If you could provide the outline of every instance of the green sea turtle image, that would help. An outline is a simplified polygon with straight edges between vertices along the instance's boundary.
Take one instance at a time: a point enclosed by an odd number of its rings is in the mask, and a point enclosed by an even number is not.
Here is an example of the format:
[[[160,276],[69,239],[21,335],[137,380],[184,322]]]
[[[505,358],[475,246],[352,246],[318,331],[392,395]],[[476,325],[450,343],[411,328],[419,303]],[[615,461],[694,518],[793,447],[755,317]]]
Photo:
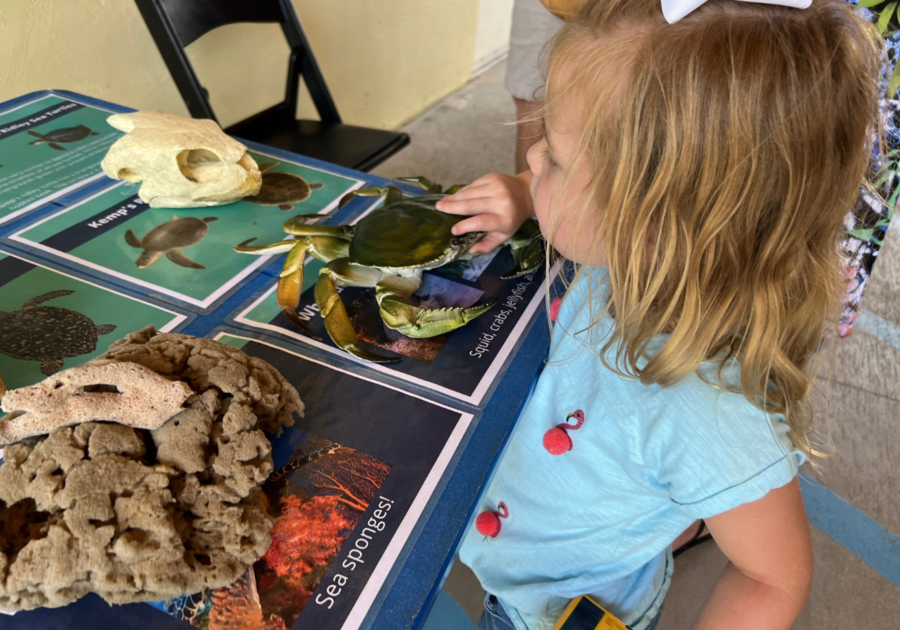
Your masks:
[[[58,290],[42,294],[27,301],[20,310],[11,312],[0,311],[0,353],[16,359],[28,361],[40,361],[42,374],[49,376],[62,369],[64,358],[77,356],[93,352],[96,348],[98,336],[109,334],[117,328],[114,324],[97,325],[88,317],[78,312],[65,308],[39,305],[47,301],[73,294],[73,290]]]
[[[163,254],[174,263],[187,268],[198,269],[206,269],[206,267],[195,262],[183,254],[181,250],[198,243],[205,237],[208,231],[208,224],[217,221],[218,217],[208,217],[201,219],[191,217],[179,218],[175,215],[172,220],[155,227],[142,238],[138,238],[130,228],[125,235],[125,240],[132,247],[144,250],[136,262],[138,268],[143,269],[155,263]]]
[[[246,196],[243,200],[260,205],[269,206],[278,206],[281,210],[286,211],[293,209],[293,205],[306,200],[310,197],[312,190],[321,189],[324,185],[320,183],[309,183],[302,177],[289,173],[267,173],[268,170],[278,165],[280,162],[271,162],[259,166],[259,170],[263,173],[261,187],[259,193],[253,196]]]
[[[451,332],[491,309],[496,301],[459,308],[426,308],[411,303],[410,299],[420,287],[423,273],[472,256],[468,251],[485,236],[486,232],[474,232],[456,236],[451,228],[466,217],[439,212],[434,204],[463,186],[457,185],[442,193],[442,187],[422,177],[397,179],[422,186],[427,194],[406,198],[398,187],[391,186],[359,189],[346,194],[339,204],[341,208],[355,196],[385,196],[384,204],[352,225],[307,225],[305,216],[296,216],[286,222],[282,228],[294,238],[263,246],[251,246],[252,238],[236,246],[235,251],[248,254],[267,255],[287,253],[277,290],[277,300],[286,318],[308,336],[319,338],[295,312],[300,302],[307,254],[325,263],[319,274],[314,292],[316,305],[323,317],[326,331],[337,346],[363,360],[382,363],[400,360],[370,352],[363,347],[339,295],[338,288],[349,286],[374,288],[383,325],[408,337],[427,338]],[[537,222],[529,220],[508,240],[515,266],[503,279],[518,277],[535,271],[545,260],[544,242]]]
[[[39,139],[29,143],[29,146],[47,143],[49,147],[62,151],[68,150],[59,143],[71,143],[86,139],[88,137],[100,134],[83,125],[78,126],[53,130],[45,134],[41,134],[33,130],[27,130],[29,134]]]

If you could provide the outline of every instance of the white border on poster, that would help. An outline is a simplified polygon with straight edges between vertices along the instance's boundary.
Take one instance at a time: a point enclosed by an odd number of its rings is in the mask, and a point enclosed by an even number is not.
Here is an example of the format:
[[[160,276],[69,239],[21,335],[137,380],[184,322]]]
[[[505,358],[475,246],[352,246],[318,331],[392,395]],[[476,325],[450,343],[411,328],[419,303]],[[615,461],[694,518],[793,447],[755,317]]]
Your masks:
[[[220,332],[213,339],[217,341],[225,336],[261,344],[342,373],[422,400],[430,404],[459,413],[459,419],[401,522],[362,590],[340,630],[358,630],[395,563],[466,433],[474,417],[473,414],[462,412],[424,397],[358,374],[292,352],[274,344],[228,332]]]
[[[130,284],[134,284],[204,309],[209,307],[254,271],[268,262],[273,256],[258,256],[242,270],[204,299],[197,299],[167,288],[125,274],[30,240],[21,235],[40,225],[72,210],[126,183],[120,182],[84,199],[79,202],[26,227],[8,238],[20,242],[94,270],[117,278]],[[318,213],[308,216],[325,216],[333,210],[344,195],[363,186],[364,180],[353,179],[341,174],[287,160],[259,151],[252,150],[254,153],[295,165],[321,172],[355,182]]]
[[[15,218],[30,211],[63,195],[87,184],[102,178],[106,175],[102,172],[91,176],[53,193],[22,208],[0,218],[0,224],[6,223]],[[114,114],[119,112],[80,101],[76,98],[52,94],[34,99],[6,111],[0,112],[0,115],[4,115],[45,99],[54,98],[75,102],[87,107]]]

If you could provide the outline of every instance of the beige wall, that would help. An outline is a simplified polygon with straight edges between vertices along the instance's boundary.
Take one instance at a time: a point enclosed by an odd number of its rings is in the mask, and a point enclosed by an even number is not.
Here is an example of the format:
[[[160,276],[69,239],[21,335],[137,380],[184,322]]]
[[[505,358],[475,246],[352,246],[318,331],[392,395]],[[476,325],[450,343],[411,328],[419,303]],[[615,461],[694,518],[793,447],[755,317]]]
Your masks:
[[[508,52],[514,0],[481,0],[479,6],[473,62],[473,72],[477,73],[503,57]]]
[[[0,99],[5,100],[33,91],[48,88],[68,89],[136,108],[161,109],[180,114],[188,113],[175,87],[133,2],[126,0],[0,0]]]
[[[466,82],[477,63],[476,56],[495,55],[507,45],[508,27],[499,28],[497,15],[504,13],[512,0],[294,0],[337,106],[346,122],[388,128],[397,128]],[[159,109],[184,115],[188,112],[132,0],[0,0],[0,101],[43,88],[65,88],[139,109]],[[288,50],[278,25],[236,24],[211,32],[187,48],[201,81],[209,89],[215,112],[226,126],[282,99]],[[302,115],[314,116],[308,98],[300,107]]]

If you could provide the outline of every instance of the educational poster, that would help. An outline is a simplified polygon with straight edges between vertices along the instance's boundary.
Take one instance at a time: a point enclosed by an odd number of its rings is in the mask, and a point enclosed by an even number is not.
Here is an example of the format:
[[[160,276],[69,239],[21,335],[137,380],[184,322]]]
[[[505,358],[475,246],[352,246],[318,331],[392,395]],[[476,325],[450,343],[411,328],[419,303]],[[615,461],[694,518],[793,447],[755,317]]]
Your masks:
[[[154,306],[34,264],[17,257],[0,253],[0,373],[8,388],[12,389],[33,384],[58,371],[81,364],[103,353],[113,341],[151,324],[161,331],[174,330],[187,316]]]
[[[272,442],[276,469],[264,486],[270,512],[276,518],[269,550],[242,578],[230,586],[153,604],[196,627],[211,630],[270,630],[336,628],[358,629],[471,424],[472,417],[383,385],[303,358],[266,344],[221,333],[216,337],[274,365],[297,389],[306,406],[303,419]]]
[[[56,96],[45,96],[0,114],[0,223],[6,222],[67,192],[103,176],[99,164],[109,148],[122,134],[107,124],[106,119],[114,112],[83,104],[75,100]]]
[[[398,362],[377,364],[363,361],[338,348],[327,334],[314,297],[314,286],[323,264],[313,258],[307,261],[298,315],[323,341],[318,341],[306,335],[286,319],[277,303],[275,280],[266,292],[237,312],[234,321],[255,328],[265,330],[361,363],[374,370],[475,405],[480,403],[497,377],[506,359],[524,333],[529,322],[544,300],[546,285],[543,267],[531,274],[508,280],[500,278],[515,266],[511,255],[506,247],[491,254],[426,273],[415,297],[420,305],[433,308],[467,307],[479,302],[497,301],[493,308],[454,332],[427,339],[411,339],[383,326],[373,290],[344,287],[339,292],[359,338],[374,347],[373,351],[400,358]]]
[[[255,244],[266,244],[283,240],[286,236],[282,228],[285,221],[296,215],[322,215],[333,211],[344,194],[363,185],[363,181],[250,152],[261,166],[272,164],[263,174],[263,189],[252,199],[215,207],[179,209],[151,208],[137,196],[138,184],[121,183],[64,209],[15,234],[11,238],[94,270],[143,287],[149,291],[201,308],[208,308],[254,270],[266,263],[272,257],[236,253],[233,247],[255,237]]]

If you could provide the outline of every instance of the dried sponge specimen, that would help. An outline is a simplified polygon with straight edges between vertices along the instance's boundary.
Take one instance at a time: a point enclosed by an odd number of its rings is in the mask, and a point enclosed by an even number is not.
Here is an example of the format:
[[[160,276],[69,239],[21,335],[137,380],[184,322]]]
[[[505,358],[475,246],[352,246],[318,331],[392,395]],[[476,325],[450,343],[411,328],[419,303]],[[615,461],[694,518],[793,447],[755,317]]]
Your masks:
[[[223,412],[228,412],[235,403],[256,416],[256,427],[266,432],[280,434],[281,427],[293,425],[292,415],[295,410],[302,415],[304,406],[295,389],[274,368],[264,361],[247,355],[239,349],[212,340],[171,333],[158,333],[150,326],[113,343],[107,352],[95,359],[137,363],[171,379],[183,380],[188,383],[193,391],[200,395],[211,389],[221,394]]]
[[[232,347],[211,341],[173,334],[158,334],[150,327],[114,344],[96,363],[139,364],[165,376],[168,382],[188,384],[193,392],[182,409],[156,430],[138,429],[119,424],[92,422],[54,429],[44,439],[7,446],[0,472],[0,609],[11,611],[66,605],[93,591],[112,604],[160,600],[232,583],[268,549],[272,519],[267,515],[260,485],[272,471],[271,446],[264,434],[293,424],[293,412],[304,410],[296,390],[271,366]]]
[[[56,373],[53,377],[31,386],[12,390],[2,399],[2,410],[10,415],[0,419],[0,446],[18,442],[27,437],[46,434],[56,427],[73,425],[92,420],[107,420],[138,428],[156,429],[181,410],[182,405],[193,392],[185,382],[168,380],[142,365],[109,361],[93,361]]]

